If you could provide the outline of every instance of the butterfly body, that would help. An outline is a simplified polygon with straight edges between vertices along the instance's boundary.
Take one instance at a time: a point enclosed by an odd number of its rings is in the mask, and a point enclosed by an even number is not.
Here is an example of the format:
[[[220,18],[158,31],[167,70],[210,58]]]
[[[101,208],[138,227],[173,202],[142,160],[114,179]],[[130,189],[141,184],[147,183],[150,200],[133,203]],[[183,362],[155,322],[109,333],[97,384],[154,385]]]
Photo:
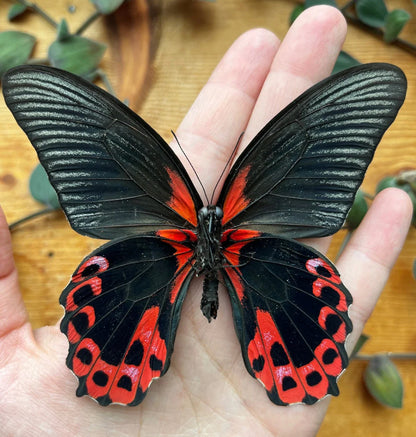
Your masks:
[[[229,295],[235,328],[247,372],[262,383],[270,399],[277,405],[312,404],[329,394],[338,395],[337,379],[349,362],[344,343],[353,326],[347,312],[353,300],[335,267],[323,254],[295,240],[332,235],[342,226],[379,141],[395,117],[405,97],[406,81],[401,69],[387,64],[369,64],[357,67],[328,78],[308,90],[270,121],[255,137],[234,163],[215,204],[205,206],[184,167],[163,139],[139,117],[113,97],[96,87],[66,72],[43,66],[22,66],[11,70],[3,76],[3,90],[7,104],[34,146],[72,227],[81,234],[111,240],[86,257],[77,268],[59,300],[66,312],[60,327],[69,340],[67,365],[79,379],[77,396],[88,395],[103,405],[118,403],[132,406],[142,402],[152,381],[168,371],[183,302],[193,277],[204,275],[201,303],[202,313],[209,321],[217,315],[219,282],[224,283]]]

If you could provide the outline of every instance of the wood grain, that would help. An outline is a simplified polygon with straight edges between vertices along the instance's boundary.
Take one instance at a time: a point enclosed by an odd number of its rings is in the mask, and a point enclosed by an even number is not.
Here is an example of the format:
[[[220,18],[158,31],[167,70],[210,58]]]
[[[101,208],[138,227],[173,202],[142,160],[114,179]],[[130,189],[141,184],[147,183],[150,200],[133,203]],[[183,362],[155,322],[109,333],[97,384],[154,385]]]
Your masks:
[[[144,0],[134,0],[114,17],[96,22],[88,32],[87,36],[107,41],[110,48],[102,64],[115,84],[119,99],[128,98],[132,106],[166,139],[170,139],[170,129],[175,129],[218,61],[234,39],[244,31],[257,26],[269,28],[282,38],[288,29],[288,18],[295,3],[287,0],[234,0],[211,2],[180,0],[153,2],[151,9]],[[76,235],[69,227],[61,213],[55,213],[19,228],[13,235],[14,249],[23,295],[34,327],[55,323],[63,315],[57,298],[74,268],[85,254],[97,247],[100,242]],[[378,405],[369,397],[362,384],[363,362],[353,362],[340,380],[341,396],[332,401],[319,436],[391,436],[416,435],[416,362],[401,361],[396,363],[403,377],[405,388],[404,408],[400,411],[390,410]],[[389,46],[361,30],[350,26],[344,49],[363,62],[380,61],[391,62],[401,67],[408,77],[409,87],[406,102],[396,121],[383,139],[364,182],[365,191],[373,192],[380,178],[407,168],[415,168],[416,108],[416,80],[415,57],[393,46]],[[407,352],[416,351],[416,282],[412,276],[411,267],[416,255],[416,230],[412,229],[380,300],[365,330],[371,338],[363,350],[367,353],[386,351]],[[33,151],[1,101],[0,174],[0,202],[11,222],[36,210],[40,207],[29,195],[27,185],[28,177],[37,160]],[[36,53],[41,57],[55,34],[38,17],[29,16],[12,25],[5,21],[7,4],[0,2],[0,29],[22,29],[40,36]],[[92,12],[86,1],[71,1],[77,8],[76,14],[68,14],[63,3],[50,0],[38,1],[55,16],[66,16],[73,30]],[[416,28],[414,18],[403,36],[409,40],[416,42]],[[415,7],[408,2],[389,2],[390,7],[403,7],[416,15]],[[329,256],[334,256],[343,236],[342,232],[334,238]]]

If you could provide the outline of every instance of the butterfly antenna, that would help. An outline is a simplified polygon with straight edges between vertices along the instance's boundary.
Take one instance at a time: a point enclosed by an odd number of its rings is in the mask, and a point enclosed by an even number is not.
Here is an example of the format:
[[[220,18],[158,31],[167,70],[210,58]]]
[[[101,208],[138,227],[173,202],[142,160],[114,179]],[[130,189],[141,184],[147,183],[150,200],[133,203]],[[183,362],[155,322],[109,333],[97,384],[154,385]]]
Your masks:
[[[228,159],[217,181],[212,193],[211,200],[209,203],[212,204],[216,189],[217,189],[220,182],[224,175],[226,170],[229,166],[231,162],[234,158],[236,154],[239,145],[242,138],[244,134],[244,130],[240,135],[229,158]]]
[[[177,143],[179,147],[186,159],[188,163],[192,169],[203,191],[207,204],[209,204],[210,203],[205,189],[203,184],[191,161],[190,160],[184,150],[181,146],[178,139],[173,130],[171,130],[171,132]]]

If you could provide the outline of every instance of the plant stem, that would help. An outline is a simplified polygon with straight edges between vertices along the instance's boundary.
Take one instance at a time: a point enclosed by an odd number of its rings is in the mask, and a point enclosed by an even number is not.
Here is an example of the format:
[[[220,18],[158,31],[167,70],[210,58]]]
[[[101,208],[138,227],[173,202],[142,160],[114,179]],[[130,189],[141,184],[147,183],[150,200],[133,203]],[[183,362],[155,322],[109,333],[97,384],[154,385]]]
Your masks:
[[[42,9],[34,3],[30,2],[26,0],[15,0],[19,3],[29,8],[33,11],[37,13],[43,18],[50,24],[54,27],[56,28],[58,27],[58,23]]]
[[[76,30],[75,35],[80,35],[97,19],[101,16],[101,13],[99,11],[95,11],[97,12],[92,13],[78,29]]]
[[[411,352],[409,353],[400,353],[388,352],[384,354],[387,355],[390,359],[407,360],[416,360],[416,353]],[[368,361],[375,356],[381,354],[358,354],[352,359],[356,360],[363,361]]]
[[[46,208],[31,214],[10,224],[9,229],[10,231],[14,231],[17,227],[26,222],[32,219],[42,215],[45,215],[51,212],[59,210],[53,207],[50,206],[46,207]]]

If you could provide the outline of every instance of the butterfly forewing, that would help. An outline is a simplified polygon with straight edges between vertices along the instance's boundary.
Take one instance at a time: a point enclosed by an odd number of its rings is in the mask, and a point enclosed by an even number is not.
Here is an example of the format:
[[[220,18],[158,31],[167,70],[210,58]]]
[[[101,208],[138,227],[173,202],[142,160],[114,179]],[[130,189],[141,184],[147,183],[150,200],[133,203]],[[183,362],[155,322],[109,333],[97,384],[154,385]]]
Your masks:
[[[67,72],[42,66],[21,66],[11,70],[3,76],[3,90],[6,102],[16,119],[31,141],[57,192],[62,206],[73,228],[79,233],[98,238],[108,239],[171,227],[195,227],[197,222],[197,210],[203,205],[183,166],[162,138],[138,116],[116,99],[97,87]]]
[[[268,123],[245,149],[233,167],[225,183],[218,202],[224,211],[223,222],[226,228],[243,228],[254,229],[293,238],[317,237],[331,235],[342,226],[376,148],[382,136],[393,121],[404,100],[406,91],[406,80],[401,70],[389,64],[365,64],[332,76],[309,89]]]

